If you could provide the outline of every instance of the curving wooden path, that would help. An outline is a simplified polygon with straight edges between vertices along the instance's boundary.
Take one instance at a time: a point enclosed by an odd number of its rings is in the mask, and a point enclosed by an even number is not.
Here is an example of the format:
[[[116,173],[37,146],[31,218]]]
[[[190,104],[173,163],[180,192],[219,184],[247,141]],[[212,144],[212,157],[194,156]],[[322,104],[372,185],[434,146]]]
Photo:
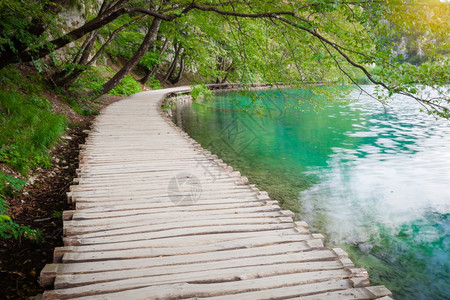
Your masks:
[[[161,114],[160,103],[166,93],[189,90],[185,87],[140,93],[108,106],[96,120],[86,144],[82,146],[77,182],[68,195],[77,209],[64,213],[64,247],[55,249],[54,263],[46,265],[41,274],[41,284],[48,289],[43,295],[43,299],[170,299],[193,298],[234,299],[390,299],[391,292],[382,286],[369,287],[368,274],[364,269],[355,268],[343,250],[324,248],[321,235],[310,234],[306,222],[293,222],[293,212],[283,210],[263,192],[248,184],[247,179],[202,148]]]

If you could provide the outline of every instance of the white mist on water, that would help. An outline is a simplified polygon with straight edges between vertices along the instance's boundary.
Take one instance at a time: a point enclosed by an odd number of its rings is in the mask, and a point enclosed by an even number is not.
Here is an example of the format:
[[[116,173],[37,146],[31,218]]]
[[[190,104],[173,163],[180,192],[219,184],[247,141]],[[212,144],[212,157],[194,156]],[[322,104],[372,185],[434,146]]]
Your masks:
[[[384,107],[368,97],[362,97],[357,101],[350,104],[351,110],[359,113],[354,115],[348,113],[342,114],[340,118],[354,118],[353,130],[346,133],[349,140],[340,147],[333,148],[334,155],[329,156],[326,167],[311,169],[306,173],[316,179],[317,183],[300,194],[300,201],[305,219],[313,224],[319,223],[332,242],[340,243],[369,244],[374,243],[379,237],[381,228],[398,234],[404,224],[411,224],[424,219],[427,213],[450,214],[450,147],[450,122],[446,120],[439,120],[420,112],[418,105],[408,100],[400,98],[391,102],[388,107]],[[420,230],[425,232],[418,234],[418,238],[428,242],[441,238],[442,233],[432,226],[423,226]]]

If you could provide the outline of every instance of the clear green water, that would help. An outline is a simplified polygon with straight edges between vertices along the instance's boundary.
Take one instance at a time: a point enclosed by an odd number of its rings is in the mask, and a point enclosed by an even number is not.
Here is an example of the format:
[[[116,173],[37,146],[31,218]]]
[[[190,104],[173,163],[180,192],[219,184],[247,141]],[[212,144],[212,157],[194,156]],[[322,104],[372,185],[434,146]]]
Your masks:
[[[414,103],[400,99],[386,108],[368,97],[361,96],[357,101],[344,104],[329,104],[316,112],[306,105],[299,109],[285,109],[292,101],[273,91],[257,92],[261,98],[252,105],[268,108],[262,113],[242,109],[253,103],[250,97],[234,93],[218,94],[215,101],[178,107],[174,112],[174,121],[205,147],[245,175],[261,189],[267,190],[273,199],[280,200],[284,207],[297,213],[299,218],[307,221],[314,230],[325,234],[330,244],[338,245],[347,250],[356,264],[368,269],[372,284],[383,284],[393,291],[395,299],[450,299],[449,263],[450,259],[450,123],[421,114]],[[285,90],[287,94],[307,96],[308,91]],[[348,97],[355,98],[360,94],[355,92]]]

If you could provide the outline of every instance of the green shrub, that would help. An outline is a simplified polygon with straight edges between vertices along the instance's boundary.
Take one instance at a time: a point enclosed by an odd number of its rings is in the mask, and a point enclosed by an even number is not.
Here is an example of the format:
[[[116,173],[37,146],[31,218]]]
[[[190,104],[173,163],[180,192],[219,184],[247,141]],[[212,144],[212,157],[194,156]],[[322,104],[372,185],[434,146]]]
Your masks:
[[[204,84],[199,84],[201,85],[195,85],[192,89],[191,93],[190,94],[193,98],[195,100],[206,100],[208,101],[212,99],[214,95],[212,91]]]
[[[148,51],[141,59],[138,64],[138,65],[147,69],[150,70],[158,63],[158,54],[154,52]]]
[[[154,76],[151,76],[145,84],[150,87],[152,88],[152,90],[162,89],[163,87],[160,82],[161,81],[157,80]]]
[[[105,75],[109,71],[105,67],[101,67],[93,68],[95,67],[90,67],[84,71],[71,86],[69,89],[69,91],[77,95],[94,94],[98,94],[102,90],[102,86],[106,80]]]
[[[92,116],[99,115],[99,111],[89,108],[84,108],[81,112],[82,115],[85,116]]]
[[[129,74],[128,73],[116,87],[109,92],[109,94],[113,95],[122,96],[128,96],[142,91],[140,84]]]

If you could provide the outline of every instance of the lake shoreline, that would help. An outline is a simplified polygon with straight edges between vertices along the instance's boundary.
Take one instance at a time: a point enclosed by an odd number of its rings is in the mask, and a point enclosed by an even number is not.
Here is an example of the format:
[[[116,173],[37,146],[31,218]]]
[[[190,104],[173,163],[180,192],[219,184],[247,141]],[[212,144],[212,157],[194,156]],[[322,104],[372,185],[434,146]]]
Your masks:
[[[406,126],[404,133],[395,118],[392,127],[385,119],[396,111],[394,106],[386,112],[379,105],[370,100],[360,105],[356,102],[336,104],[324,114],[314,112],[303,114],[298,118],[287,119],[279,118],[270,122],[270,114],[262,116],[252,116],[247,120],[248,111],[241,113],[227,99],[241,96],[219,94],[220,99],[200,105],[181,107],[175,110],[177,124],[203,145],[210,145],[207,149],[216,154],[229,164],[235,166],[253,182],[261,182],[263,190],[268,191],[273,199],[279,200],[285,196],[294,198],[298,188],[317,186],[327,177],[327,168],[320,172],[330,158],[344,159],[344,166],[356,159],[369,163],[370,168],[362,168],[372,170],[373,180],[385,180],[388,174],[383,171],[386,163],[382,161],[378,162],[378,158],[388,157],[397,151],[404,157],[408,159],[417,155],[415,140],[429,139],[429,134],[423,134]],[[432,258],[418,247],[413,249],[416,237],[426,230],[442,231],[446,221],[444,216],[438,217],[437,225],[423,223],[418,219],[404,225],[397,237],[396,230],[389,222],[374,223],[374,229],[379,228],[381,235],[380,239],[387,244],[378,245],[372,241],[363,239],[348,244],[352,249],[354,254],[359,256],[363,267],[369,270],[372,279],[382,284],[393,279],[391,285],[401,298],[414,299],[405,297],[409,290],[417,291],[419,295],[433,294],[442,295],[442,286],[435,289],[416,289],[417,283],[413,276],[418,269],[424,268],[423,263]],[[225,132],[222,128],[227,127],[237,120],[242,130],[251,129],[241,139],[255,141],[244,152],[237,156],[235,151],[227,148],[231,142],[228,138],[231,132]],[[298,182],[300,178],[298,173],[288,170],[304,159],[312,160],[312,166],[318,164],[305,183]],[[364,183],[352,184],[338,181],[345,168],[328,179],[340,185],[329,190],[343,201],[345,200],[345,186],[365,187]],[[306,200],[317,207],[311,206],[312,212],[329,212],[321,203],[320,190],[311,189],[302,201]],[[342,204],[331,216],[341,218],[342,227],[353,220],[350,213],[342,210],[350,204],[338,202]],[[411,119],[414,123],[423,124],[429,116],[416,116],[413,107],[408,110],[403,109],[399,111],[407,120]],[[401,132],[398,137],[391,135],[395,142],[387,143],[384,131],[377,130],[383,135],[370,131],[372,122],[375,129],[380,128],[378,124],[373,122],[381,122],[388,132]],[[392,201],[402,198],[397,187],[386,190],[386,196]],[[362,215],[366,212],[376,212],[375,208],[386,208],[390,206],[385,204],[366,209],[361,202],[362,207],[356,215]],[[432,278],[444,278],[438,273],[442,271],[429,273],[428,279],[421,275],[416,279],[425,283]],[[314,219],[320,223],[315,224],[306,219],[311,227],[320,227],[327,224],[327,218]],[[359,146],[364,151],[381,151],[374,154],[367,153],[367,158],[357,155]],[[276,149],[286,149],[280,156],[272,157],[270,153]],[[292,189],[291,196],[284,194],[273,195],[272,189],[279,192]],[[299,130],[296,134],[292,128],[305,125],[312,127]],[[254,119],[265,121],[265,127],[259,128]],[[346,120],[344,124],[336,123],[340,114]],[[313,133],[318,129],[329,131],[326,135]],[[329,140],[331,145],[321,150],[319,146]],[[361,191],[360,198],[371,195],[370,191]],[[337,238],[328,235],[327,230],[322,230],[331,242]],[[387,219],[390,214],[389,210],[379,216]],[[396,170],[398,164],[394,158],[395,166],[386,170]],[[439,268],[435,261],[430,261],[430,265]],[[290,137],[286,143],[277,140]],[[292,143],[301,149],[289,148]],[[333,227],[339,232],[341,224]],[[369,269],[373,267],[379,270],[375,273]],[[285,126],[286,131],[281,131],[281,125]],[[307,206],[303,213],[310,213]],[[364,112],[369,109],[374,109],[374,112]],[[293,182],[286,182],[290,178],[294,178]],[[195,113],[191,118],[189,110]],[[346,144],[353,144],[355,150]],[[262,144],[270,146],[267,150]],[[283,203],[284,208],[290,203]],[[412,231],[420,229],[417,234]],[[360,225],[361,230],[367,227]],[[440,226],[434,230],[432,226]],[[277,93],[268,92],[273,96]],[[377,171],[377,165],[382,169]],[[314,197],[316,202],[310,202]],[[314,141],[307,141],[311,137]],[[357,191],[351,194],[358,195]],[[414,188],[421,187],[416,184]],[[255,139],[255,134],[260,137]],[[323,200],[326,200],[325,192]]]

